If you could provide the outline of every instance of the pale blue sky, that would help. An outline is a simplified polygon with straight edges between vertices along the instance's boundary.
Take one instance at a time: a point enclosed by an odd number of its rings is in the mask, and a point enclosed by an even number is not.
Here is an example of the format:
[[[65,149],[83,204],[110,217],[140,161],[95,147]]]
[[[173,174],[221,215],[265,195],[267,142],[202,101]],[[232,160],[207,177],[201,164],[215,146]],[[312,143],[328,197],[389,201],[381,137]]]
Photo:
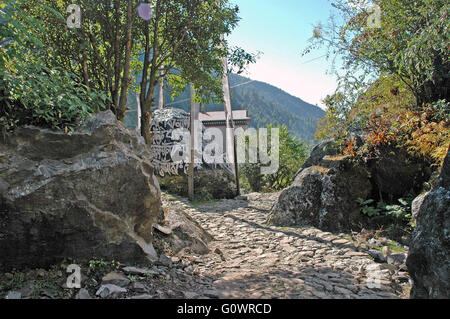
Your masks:
[[[335,76],[325,74],[330,68],[330,64],[325,57],[308,63],[307,62],[325,54],[325,50],[313,52],[302,58],[301,52],[307,45],[308,39],[312,36],[313,26],[319,22],[326,22],[333,9],[329,0],[230,0],[239,6],[241,20],[238,26],[228,38],[230,44],[241,47],[247,51],[253,53],[260,50],[263,54],[257,63],[250,66],[248,74],[243,74],[255,80],[266,82],[282,89],[289,93],[310,103],[322,106],[321,100],[328,94],[333,93],[337,86]]]

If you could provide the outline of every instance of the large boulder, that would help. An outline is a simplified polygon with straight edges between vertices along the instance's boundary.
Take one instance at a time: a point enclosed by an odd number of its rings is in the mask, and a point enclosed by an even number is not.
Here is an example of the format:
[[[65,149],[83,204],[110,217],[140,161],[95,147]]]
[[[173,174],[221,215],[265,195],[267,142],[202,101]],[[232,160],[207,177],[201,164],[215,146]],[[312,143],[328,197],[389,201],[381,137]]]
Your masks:
[[[124,262],[145,262],[156,257],[152,244],[152,226],[161,210],[159,183],[153,173],[149,151],[143,139],[116,120],[112,112],[108,111],[95,115],[76,131],[70,134],[32,127],[20,128],[0,142],[0,268],[45,267],[66,258],[85,260],[94,258],[113,259]]]
[[[424,182],[428,181],[432,172],[430,168],[430,164],[426,162],[423,159],[410,155],[405,148],[390,146],[380,146],[378,158],[368,161],[368,165],[372,178],[372,184],[374,187],[374,193],[384,199],[400,198],[412,194],[418,194],[422,190]]]
[[[413,281],[413,285],[410,298],[431,299],[429,298],[446,299],[450,298],[450,150],[445,160],[439,180],[433,190],[417,198],[413,204],[413,213],[417,223],[410,245],[409,254],[407,261],[407,267]]]
[[[357,202],[358,198],[366,199],[371,192],[370,175],[365,167],[353,161],[351,157],[345,156],[326,156],[316,165],[303,169],[296,178],[292,186],[284,190],[281,194],[278,201],[272,209],[268,219],[269,223],[279,226],[296,226],[305,225],[314,226],[327,231],[346,231],[357,227],[361,219],[360,208]]]

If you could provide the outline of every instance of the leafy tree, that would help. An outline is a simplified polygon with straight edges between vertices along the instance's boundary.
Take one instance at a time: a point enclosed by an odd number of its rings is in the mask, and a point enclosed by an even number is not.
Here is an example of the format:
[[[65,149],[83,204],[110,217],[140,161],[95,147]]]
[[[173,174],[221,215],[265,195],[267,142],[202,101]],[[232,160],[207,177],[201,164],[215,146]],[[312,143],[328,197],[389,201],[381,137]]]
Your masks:
[[[367,83],[381,74],[387,74],[394,75],[408,87],[415,96],[417,107],[444,99],[449,100],[450,76],[450,68],[448,44],[449,40],[449,29],[448,18],[450,6],[447,0],[421,0],[412,2],[408,0],[384,0],[372,1],[380,8],[381,20],[379,25],[372,25],[369,20],[373,14],[373,8],[366,5],[367,1],[361,0],[338,0],[333,3],[339,14],[339,18],[332,16],[329,24],[326,28],[321,24],[317,25],[310,46],[304,51],[304,55],[319,46],[327,46],[329,50],[328,55],[341,58],[344,66],[345,73],[341,78],[341,86],[348,93],[353,90],[361,88],[361,83]],[[350,98],[353,94],[345,94]]]
[[[126,0],[83,0],[77,2],[81,9],[82,19],[81,27],[69,29],[67,25],[67,8],[74,1],[68,0],[30,0],[25,2],[24,9],[32,16],[43,21],[46,30],[40,36],[45,47],[52,49],[46,57],[46,61],[48,65],[61,67],[78,75],[84,85],[90,89],[100,90],[108,94],[109,107],[116,115],[119,120],[123,120],[127,110],[127,93],[134,81],[133,75],[139,71],[142,66],[138,59],[142,46],[139,38],[143,25],[142,20],[137,18],[136,4],[140,1]]]
[[[340,74],[340,86],[336,93],[324,100],[328,107],[327,115],[320,123],[316,134],[317,138],[334,137],[339,141],[344,151],[352,155],[361,155],[365,157],[376,157],[384,145],[408,149],[412,155],[424,158],[438,165],[442,162],[450,143],[449,132],[450,118],[448,118],[450,77],[448,15],[450,6],[447,1],[420,0],[414,2],[403,0],[380,0],[372,2],[373,7],[363,6],[368,1],[356,0],[344,0],[333,3],[342,20],[332,17],[329,26],[317,25],[311,43],[304,53],[320,46],[328,46],[329,55],[343,62],[344,74]],[[370,20],[374,13],[374,8],[378,8],[381,14],[379,24],[373,25]],[[364,140],[363,147],[358,149],[356,135]]]
[[[307,145],[295,137],[292,136],[285,125],[281,125],[275,126],[269,125],[267,129],[268,131],[268,140],[271,140],[270,133],[272,128],[279,128],[279,143],[280,148],[279,151],[280,159],[278,171],[274,174],[265,176],[261,174],[261,163],[259,162],[255,164],[243,164],[240,168],[240,173],[244,179],[244,183],[247,182],[252,190],[257,192],[264,188],[267,191],[280,190],[290,186],[294,180],[295,176],[299,169],[307,159],[308,155]],[[269,148],[269,157],[271,151]]]
[[[37,5],[37,0],[27,2],[26,8],[31,15],[43,19],[47,27],[42,37],[43,44],[54,49],[46,60],[51,65],[56,65],[79,75],[87,87],[108,92],[110,107],[115,113],[119,120],[123,120],[127,109],[128,90],[132,87],[140,91],[140,102],[142,109],[142,134],[148,143],[151,138],[149,129],[151,113],[151,108],[154,104],[154,92],[157,85],[162,79],[166,79],[173,88],[175,93],[183,91],[187,83],[193,83],[197,91],[199,100],[222,100],[221,79],[223,72],[222,57],[229,54],[231,63],[240,70],[249,62],[254,61],[254,57],[238,48],[229,48],[221,35],[229,34],[238,22],[237,9],[229,4],[227,0],[220,1],[214,0],[154,0],[148,2],[154,9],[153,18],[148,21],[137,17],[137,5],[141,2],[136,0],[80,0],[83,17],[81,29],[70,29],[66,26],[65,11],[71,0],[44,0],[45,10]]]
[[[155,5],[155,13],[152,21],[146,22],[143,30],[144,44],[144,60],[142,79],[140,86],[140,102],[142,109],[141,128],[142,134],[148,143],[151,139],[150,132],[150,111],[154,101],[154,92],[160,80],[167,77],[171,86],[184,89],[188,83],[192,83],[197,92],[197,98],[202,98],[203,102],[214,100],[222,101],[223,97],[221,82],[221,78],[224,72],[229,72],[223,68],[222,57],[230,54],[233,58],[231,62],[241,67],[247,63],[253,61],[253,57],[243,54],[240,50],[231,55],[223,38],[223,34],[229,34],[238,22],[237,7],[230,6],[228,1],[206,0],[156,0]],[[170,72],[174,69],[179,72]]]
[[[44,30],[42,22],[29,16],[22,8],[23,1],[3,0],[0,3],[0,53],[0,125],[3,132],[12,130],[18,126],[30,124],[52,128],[70,130],[75,123],[76,119],[84,117],[103,108],[106,96],[94,91],[88,92],[87,88],[81,84],[75,74],[60,68],[47,66],[44,61],[47,51],[42,49],[42,43],[38,37]]]

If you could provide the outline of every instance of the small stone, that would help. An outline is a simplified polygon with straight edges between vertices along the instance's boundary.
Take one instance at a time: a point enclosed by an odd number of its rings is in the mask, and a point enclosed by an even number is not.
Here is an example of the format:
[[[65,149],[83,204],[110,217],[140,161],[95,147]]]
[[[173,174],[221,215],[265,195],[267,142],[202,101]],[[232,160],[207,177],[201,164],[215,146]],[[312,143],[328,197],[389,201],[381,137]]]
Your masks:
[[[172,260],[168,257],[164,255],[161,255],[159,259],[159,263],[164,266],[168,267],[172,267]]]
[[[197,294],[199,293],[193,292],[185,291],[187,292],[183,292],[184,295],[186,299],[195,299],[199,297],[201,295]]]
[[[347,240],[343,239],[336,239],[338,240],[333,240],[332,243],[336,245],[348,245],[351,243]]]
[[[179,263],[180,262],[180,258],[173,256],[175,257],[171,257],[172,262],[175,264]]]
[[[9,291],[5,298],[6,299],[16,299],[14,300],[21,299],[22,297],[22,296],[21,292],[15,291]]]
[[[396,265],[400,265],[404,263],[406,259],[406,254],[402,253],[397,253],[399,254],[393,254],[388,256],[387,259],[387,263],[390,264]]]
[[[381,269],[386,269],[392,272],[395,272],[396,268],[395,265],[384,263],[385,264],[381,264]]]
[[[125,274],[136,275],[140,276],[144,276],[148,274],[155,274],[150,269],[146,268],[128,267],[126,267],[122,269]]]
[[[162,226],[158,224],[154,224],[153,227],[154,228],[160,232],[166,235],[168,235],[172,234],[172,230],[170,228]]]
[[[24,298],[31,298],[35,291],[35,287],[34,284],[30,283],[24,287],[20,290],[23,299]]]
[[[54,295],[52,290],[46,288],[42,290],[40,294],[41,294],[41,296],[47,297],[51,299],[55,299],[55,295]]]
[[[139,282],[134,282],[130,287],[131,290],[140,293],[147,293],[149,290],[149,288],[143,284]]]
[[[87,289],[83,288],[79,290],[75,297],[75,299],[86,300],[91,299],[91,297]]]
[[[149,294],[140,294],[142,295],[133,296],[127,299],[134,300],[144,300],[153,299],[153,296]]]
[[[111,284],[107,284],[101,286],[96,293],[96,295],[102,298],[109,298],[107,297],[113,298],[117,298],[121,296],[123,294],[127,292],[127,289]]]
[[[388,246],[384,246],[382,249],[382,253],[386,256],[388,256],[390,254],[390,250]]]
[[[373,257],[375,261],[381,263],[385,263],[386,261],[386,256],[385,258],[384,254],[377,250],[369,250],[368,253],[371,257]]]
[[[131,282],[125,275],[115,272],[111,272],[102,278],[102,285],[109,285],[107,284],[115,285],[121,287],[125,287]]]
[[[211,298],[215,298],[216,299],[220,298],[220,292],[214,289],[210,289],[202,291],[202,294],[207,297]]]

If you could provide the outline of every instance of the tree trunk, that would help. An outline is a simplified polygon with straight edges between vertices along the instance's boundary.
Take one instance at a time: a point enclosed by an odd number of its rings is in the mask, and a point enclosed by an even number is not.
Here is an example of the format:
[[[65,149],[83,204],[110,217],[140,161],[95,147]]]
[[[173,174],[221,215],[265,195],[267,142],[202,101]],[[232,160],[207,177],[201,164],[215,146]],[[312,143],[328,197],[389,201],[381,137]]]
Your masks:
[[[150,108],[151,110],[152,100],[145,104],[147,105],[143,105],[142,109],[141,122],[141,134],[144,138],[147,145],[150,146],[152,142],[152,135],[150,131],[151,113]]]
[[[125,117],[127,109],[126,110],[128,88],[129,86],[130,63],[132,46],[132,29],[134,20],[133,13],[133,0],[128,0],[127,15],[126,45],[125,57],[124,66],[124,72],[121,83],[120,99],[118,107],[117,117],[119,121],[123,121]]]
[[[121,65],[120,60],[121,53],[120,42],[120,0],[115,0],[114,6],[115,8],[115,29],[113,42],[114,58],[114,81],[113,96],[112,95],[116,117],[119,113],[119,97],[120,89],[119,91],[121,68],[120,70]]]

